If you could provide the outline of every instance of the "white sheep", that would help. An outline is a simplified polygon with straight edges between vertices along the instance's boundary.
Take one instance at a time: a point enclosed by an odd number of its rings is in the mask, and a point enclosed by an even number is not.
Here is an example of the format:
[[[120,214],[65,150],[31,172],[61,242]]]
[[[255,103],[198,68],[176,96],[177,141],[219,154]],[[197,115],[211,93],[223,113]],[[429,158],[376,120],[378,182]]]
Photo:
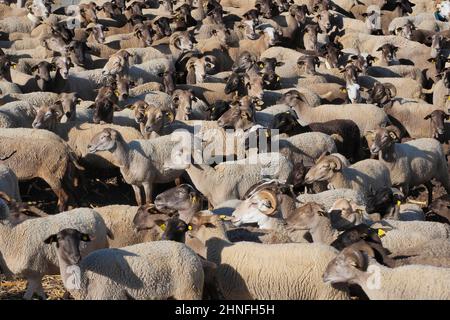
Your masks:
[[[25,299],[30,299],[34,293],[45,299],[45,294],[42,287],[41,280],[44,275],[52,275],[57,274],[59,265],[56,251],[52,248],[44,244],[44,240],[53,234],[67,228],[75,228],[94,237],[95,235],[95,240],[85,246],[81,249],[83,257],[94,250],[107,247],[107,229],[101,217],[95,211],[85,208],[77,209],[46,217],[26,220],[20,224],[15,226],[8,223],[4,224],[0,224],[0,250],[2,257],[0,264],[1,268],[6,275],[13,275],[25,277],[28,282],[27,290],[24,296]]]
[[[226,238],[223,225],[218,216],[204,214],[195,216],[191,222],[194,229],[190,232],[191,242],[197,241],[196,249],[211,261],[217,264],[216,277],[220,291],[226,299],[253,299],[257,300],[274,299],[291,299],[295,300],[314,299],[349,299],[348,293],[325,285],[321,282],[321,277],[327,263],[336,256],[337,252],[333,247],[317,244],[292,243],[282,244],[262,244],[247,242],[240,242],[233,244]]]
[[[450,299],[450,292],[448,288],[450,285],[450,270],[447,268],[439,268],[430,266],[416,265],[403,266],[392,269],[378,264],[374,259],[370,259],[367,254],[354,248],[350,247],[345,249],[335,258],[330,262],[325,271],[323,277],[324,282],[332,284],[339,283],[358,284],[371,300],[404,300],[423,299],[446,300]],[[412,279],[417,279],[417,281],[412,281]]]
[[[79,300],[120,300],[132,298],[142,300],[167,299],[200,300],[203,292],[204,274],[200,259],[192,250],[181,243],[170,241],[160,241],[144,243],[117,249],[102,249],[93,252],[79,262],[72,257],[80,258],[78,250],[68,251],[62,249],[68,238],[81,237],[81,241],[90,241],[90,237],[71,228],[75,234],[71,234],[65,230],[50,237],[46,242],[51,243],[56,242],[61,275],[65,286],[74,297]],[[74,267],[78,270],[79,282],[75,286],[69,281],[73,281],[73,275],[69,276]]]

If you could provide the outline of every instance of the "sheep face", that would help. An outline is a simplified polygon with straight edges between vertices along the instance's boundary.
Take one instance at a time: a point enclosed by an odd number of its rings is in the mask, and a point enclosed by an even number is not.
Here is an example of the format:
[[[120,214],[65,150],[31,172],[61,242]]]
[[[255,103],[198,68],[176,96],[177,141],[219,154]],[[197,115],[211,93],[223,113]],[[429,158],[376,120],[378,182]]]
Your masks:
[[[296,209],[295,214],[289,216],[286,220],[289,226],[293,229],[308,230],[313,228],[317,224],[317,220],[320,215],[325,215],[324,210],[322,206],[314,202],[310,202]]]
[[[162,240],[169,240],[184,243],[185,241],[185,234],[189,229],[189,227],[187,223],[180,219],[179,218],[178,216],[174,216],[166,221],[165,225],[165,229],[164,232],[161,237]]]
[[[316,16],[317,22],[321,31],[324,33],[326,33],[330,30],[332,26],[331,21],[331,15],[328,10],[323,10]]]
[[[244,20],[238,25],[238,29],[243,33],[244,40],[246,38],[251,40],[255,40],[259,37],[258,33],[256,33],[255,23],[254,20]]]
[[[377,49],[377,51],[381,51],[382,60],[383,60],[389,63],[392,62],[397,59],[396,55],[399,48],[391,44],[385,44],[383,45]]]
[[[287,134],[300,126],[299,122],[298,124],[296,113],[292,111],[285,111],[287,112],[280,113],[276,115],[275,116],[272,122],[271,128],[278,130],[280,134],[286,133]]]
[[[154,205],[150,204],[145,204],[147,205],[140,206],[137,211],[133,219],[133,226],[136,231],[141,231],[154,229],[161,226],[168,220],[170,216],[166,214],[163,214],[156,209]]]
[[[86,25],[90,23],[97,23],[98,19],[98,18],[96,14],[96,6],[94,2],[92,2],[85,4],[79,4],[80,14],[83,20],[83,24]]]
[[[289,14],[294,17],[298,25],[303,24],[306,22],[306,15],[309,14],[308,10],[305,4],[300,6],[294,4],[290,6],[289,10]],[[283,11],[287,11],[287,8],[284,8],[284,5],[283,7]],[[289,6],[289,4],[286,5]]]
[[[172,32],[169,19],[166,17],[161,17],[154,22],[154,27],[156,35],[158,38],[169,37],[171,36]]]
[[[238,58],[235,62],[232,67],[232,71],[235,72],[242,72],[246,71],[252,67],[256,60],[256,57],[247,51],[245,51],[240,54]]]
[[[74,115],[76,114],[76,105],[78,105],[81,101],[82,100],[78,97],[77,93],[63,93],[60,95],[60,99],[63,111],[67,118],[69,119]]]
[[[297,62],[297,66],[299,73],[299,75],[306,74],[315,75],[316,73],[315,66],[319,67],[320,66],[320,62],[318,57],[316,56],[306,55],[299,57],[299,58]]]
[[[148,108],[145,113],[147,120],[145,124],[145,132],[149,133],[154,132],[158,132],[166,125],[170,123],[174,120],[174,116],[172,112],[170,110],[166,111],[161,110],[160,108],[154,107],[152,108]]]
[[[305,177],[305,183],[310,184],[317,181],[327,181],[331,179],[336,173],[342,169],[342,164],[338,158],[333,156],[326,156],[325,158],[319,159],[317,163],[309,170]]]
[[[95,102],[95,108],[93,118],[93,123],[99,124],[99,123],[103,122],[108,123],[112,123],[113,121],[113,115],[115,107],[115,102],[108,98],[101,98]]]
[[[190,51],[192,50],[194,46],[194,42],[192,36],[187,32],[183,32],[181,33],[177,33],[172,35],[172,42],[175,47],[179,50],[183,52],[186,51]]]
[[[108,31],[106,30],[108,29],[101,24],[89,24],[85,31],[93,35],[94,39],[99,43],[104,43],[105,41],[105,35],[104,31]]]
[[[118,97],[118,100],[121,102],[125,101],[129,96],[129,93],[130,87],[134,85],[134,82],[129,80],[128,78],[120,77],[119,77],[116,82],[116,84],[117,88],[115,93]]]
[[[200,198],[200,194],[191,186],[187,184],[182,184],[178,186],[170,189],[158,195],[155,199],[155,205],[157,209],[163,212],[172,213],[179,211],[191,210],[195,207],[199,207],[199,203],[201,204]]]
[[[363,270],[365,265],[367,266],[366,259],[362,252],[349,247],[350,248],[346,248],[333,259],[328,265],[323,275],[324,282],[333,284],[338,283],[354,283]]]
[[[260,226],[265,225],[268,221],[276,212],[278,204],[276,196],[272,191],[266,190],[260,190],[254,194],[249,198],[239,204],[239,205],[232,214],[231,222],[236,226],[240,226],[246,224],[256,223]]]
[[[430,120],[431,122],[432,136],[438,140],[441,136],[445,134],[445,123],[444,121],[449,119],[450,117],[450,116],[443,111],[441,110],[434,110],[434,111],[425,117],[424,120]]]
[[[60,75],[63,79],[68,79],[69,71],[70,69],[73,65],[70,57],[54,57],[52,61],[56,70]]]
[[[145,123],[147,120],[146,113],[148,108],[149,110],[150,106],[150,105],[145,102],[146,101],[140,100],[135,102],[135,103],[131,105],[127,105],[126,108],[131,108],[134,112],[134,116],[136,123]]]
[[[135,36],[143,42],[144,46],[151,46],[153,42],[153,37],[155,33],[155,32],[151,27],[149,24],[139,24],[134,27],[134,32]]]
[[[389,148],[395,144],[393,143],[399,142],[400,138],[400,133],[398,129],[391,126],[390,126],[386,128],[380,128],[376,131],[374,140],[372,145],[370,148],[371,153],[376,154],[381,151]]]
[[[108,128],[105,128],[100,132],[95,135],[91,140],[87,147],[89,152],[90,153],[94,153],[98,151],[108,151],[113,150],[116,146],[116,141],[117,137],[119,134],[116,130]]]
[[[57,124],[63,116],[63,112],[62,105],[61,101],[57,101],[56,103],[50,106],[41,106],[37,111],[36,116],[31,126],[36,129],[43,129],[54,130]]]
[[[85,43],[84,42],[76,41],[71,41],[69,45],[68,46],[68,51],[70,55],[71,59],[76,65],[83,66],[85,63],[85,55],[88,49]]]
[[[80,245],[81,241],[86,242],[91,241],[90,236],[87,234],[82,233],[75,229],[64,229],[56,234],[52,235],[45,240],[44,239],[44,243],[49,244],[56,243],[57,253],[60,259],[70,266],[77,265],[79,264],[81,260]]]

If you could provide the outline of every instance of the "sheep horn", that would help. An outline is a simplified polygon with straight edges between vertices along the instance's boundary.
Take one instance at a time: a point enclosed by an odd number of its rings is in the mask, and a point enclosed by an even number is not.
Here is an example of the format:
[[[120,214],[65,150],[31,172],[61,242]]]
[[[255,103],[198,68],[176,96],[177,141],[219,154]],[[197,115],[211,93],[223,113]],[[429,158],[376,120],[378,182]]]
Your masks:
[[[262,212],[266,215],[270,216],[274,214],[275,213],[278,206],[278,203],[276,195],[272,190],[262,190],[257,193],[257,194],[260,198],[265,199],[269,201],[271,206],[268,210],[269,211]]]
[[[335,167],[334,171],[340,171],[342,168],[342,162],[338,157],[331,155],[330,154],[329,159],[330,161],[334,163],[335,163]]]
[[[367,258],[363,255],[361,251],[351,247],[347,247],[349,248],[344,249],[346,255],[351,261],[355,263],[355,267],[359,269],[364,270],[367,265]]]
[[[390,98],[394,98],[395,97],[397,93],[397,89],[396,88],[393,84],[389,83],[383,83],[383,86],[390,91]]]

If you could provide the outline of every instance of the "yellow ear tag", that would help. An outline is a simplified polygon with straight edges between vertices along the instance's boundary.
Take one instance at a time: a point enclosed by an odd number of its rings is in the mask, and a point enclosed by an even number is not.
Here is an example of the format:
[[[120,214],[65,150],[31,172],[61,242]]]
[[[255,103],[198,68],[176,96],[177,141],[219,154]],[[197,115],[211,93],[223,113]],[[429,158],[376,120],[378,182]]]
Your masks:
[[[268,132],[266,130],[265,135],[267,139],[269,136],[270,136]]]
[[[377,231],[379,237],[381,238],[381,237],[385,236],[386,232],[384,230],[380,229],[378,229],[378,233]]]
[[[279,82],[280,81],[280,77],[278,76],[277,75],[276,81]]]
[[[449,100],[450,102],[450,94],[447,98],[447,100]]]
[[[345,88],[341,88],[340,91],[344,93],[347,93],[347,89]]]
[[[83,241],[88,241],[88,237],[89,236],[83,235],[81,239]]]
[[[396,133],[390,132],[389,134],[392,139],[396,139],[397,138],[395,134]]]
[[[193,229],[191,225],[188,225],[188,230],[192,230]]]
[[[118,97],[119,97],[119,93],[116,89],[116,91],[114,91],[114,94]]]
[[[11,65],[13,69],[16,69],[17,65],[15,64],[13,64]]]
[[[399,199],[396,204],[398,206],[402,205],[401,204],[401,201]]]
[[[225,220],[227,216],[225,215],[221,215],[218,217],[222,220]]]
[[[165,231],[166,230],[166,226],[167,225],[163,224],[161,225],[160,226],[161,230]]]
[[[194,195],[191,200],[193,204],[194,203],[197,202],[197,196]]]
[[[264,66],[264,63],[259,63],[259,65],[257,65],[261,68],[264,68],[265,64]]]

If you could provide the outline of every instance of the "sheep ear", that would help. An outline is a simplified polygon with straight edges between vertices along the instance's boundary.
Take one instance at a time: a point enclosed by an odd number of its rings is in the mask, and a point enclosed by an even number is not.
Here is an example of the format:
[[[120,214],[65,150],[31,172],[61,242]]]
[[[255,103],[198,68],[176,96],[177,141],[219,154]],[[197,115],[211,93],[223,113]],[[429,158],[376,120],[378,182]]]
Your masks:
[[[431,114],[429,114],[423,118],[425,119],[423,120],[427,120],[431,118]]]
[[[45,238],[44,243],[49,244],[54,243],[52,242],[57,242],[57,235],[55,234],[53,235],[52,235],[46,239]]]

